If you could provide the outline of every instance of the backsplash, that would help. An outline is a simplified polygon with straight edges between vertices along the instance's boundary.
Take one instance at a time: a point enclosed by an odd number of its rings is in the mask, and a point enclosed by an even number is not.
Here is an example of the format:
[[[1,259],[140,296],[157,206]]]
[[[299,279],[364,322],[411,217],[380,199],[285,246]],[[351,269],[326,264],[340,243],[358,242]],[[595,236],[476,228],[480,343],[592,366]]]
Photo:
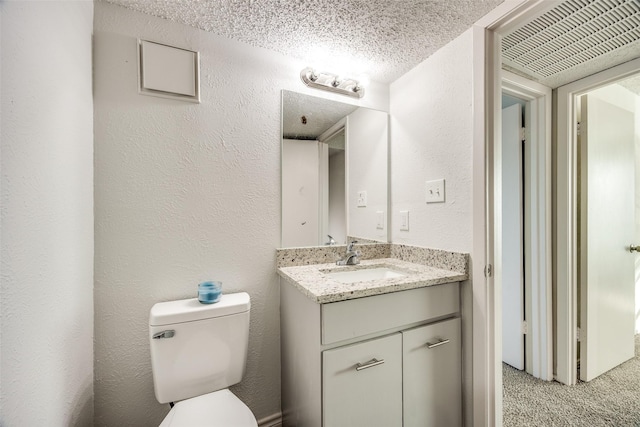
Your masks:
[[[362,252],[361,259],[395,258],[400,260],[456,272],[468,273],[469,254],[465,253],[454,252],[408,245],[383,243],[368,244],[357,245],[356,249]],[[276,253],[277,257],[276,268],[317,264],[332,263],[342,258],[346,251],[346,245],[333,245],[321,247],[312,247],[277,249]]]
[[[277,259],[276,264],[276,268],[285,267],[318,264],[333,263],[342,258],[346,252],[346,245],[331,245],[320,247],[311,247],[276,249]],[[390,245],[387,243],[376,243],[370,244],[355,245],[355,249],[361,252],[360,259],[371,259],[386,258],[390,257]]]
[[[356,241],[359,243],[364,244],[371,244],[369,243],[378,244],[383,244],[387,242],[376,240],[354,236],[347,236],[347,242]]]
[[[414,246],[398,244],[391,244],[390,257],[409,262],[426,265],[437,268],[468,274],[468,266],[469,254],[465,253],[453,252],[436,249]]]

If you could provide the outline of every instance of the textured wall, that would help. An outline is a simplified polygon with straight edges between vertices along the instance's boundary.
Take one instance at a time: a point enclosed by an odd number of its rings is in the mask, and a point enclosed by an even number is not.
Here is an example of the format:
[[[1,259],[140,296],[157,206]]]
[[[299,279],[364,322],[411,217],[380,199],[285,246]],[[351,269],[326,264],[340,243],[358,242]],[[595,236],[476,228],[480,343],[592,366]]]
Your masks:
[[[93,417],[93,156],[91,65],[91,39],[93,20],[93,2],[54,1],[31,2],[1,1],[1,168],[2,174],[1,231],[2,279],[1,283],[0,426],[91,426]]]
[[[390,110],[391,114],[392,204],[392,241],[454,251],[470,252],[472,243],[472,142],[473,118],[472,31],[468,30],[391,85]],[[446,203],[425,204],[425,181],[445,178]],[[399,210],[409,210],[410,231],[400,231]]]
[[[280,411],[279,315],[279,282],[275,272],[275,248],[280,246],[280,132],[281,88],[322,95],[303,87],[298,74],[306,64],[169,21],[158,19],[99,1],[95,4],[94,79],[96,255],[95,262],[95,392],[96,426],[136,425],[140,427],[157,425],[169,408],[156,402],[153,393],[147,330],[148,311],[155,302],[193,297],[198,281],[209,278],[222,280],[225,292],[246,291],[252,296],[250,344],[246,377],[241,384],[232,388],[260,419]],[[136,41],[137,37],[201,51],[201,105],[139,95],[136,90]],[[372,85],[361,105],[379,109],[388,109],[388,87]],[[327,94],[327,98],[350,102],[348,98]]]
[[[353,236],[382,241],[388,241],[387,226],[382,229],[377,229],[377,217],[376,212],[382,211],[386,219],[388,214],[388,177],[387,173],[389,136],[388,115],[384,112],[359,108],[347,117],[346,137],[348,149],[347,161],[348,165],[348,234]],[[356,206],[359,191],[367,191],[367,207]]]
[[[392,84],[390,90],[391,140],[391,162],[392,242],[423,246],[451,251],[472,252],[473,238],[472,186],[473,126],[473,86],[483,82],[474,82],[473,55],[473,30],[470,29],[442,48],[432,56]],[[465,425],[472,425],[472,308],[473,300],[471,280],[461,286],[463,349],[463,397]],[[445,203],[425,204],[425,181],[445,178],[446,197]],[[399,210],[409,210],[409,231],[400,231]]]

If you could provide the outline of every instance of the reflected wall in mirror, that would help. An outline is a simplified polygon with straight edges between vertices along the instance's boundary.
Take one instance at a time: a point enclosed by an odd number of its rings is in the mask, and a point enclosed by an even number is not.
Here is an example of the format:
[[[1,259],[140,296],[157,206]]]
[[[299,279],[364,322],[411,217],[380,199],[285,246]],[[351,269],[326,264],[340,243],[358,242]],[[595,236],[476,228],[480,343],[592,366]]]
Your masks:
[[[282,96],[282,247],[299,247],[346,243],[347,236],[359,239],[387,242],[388,174],[388,113],[284,90]]]

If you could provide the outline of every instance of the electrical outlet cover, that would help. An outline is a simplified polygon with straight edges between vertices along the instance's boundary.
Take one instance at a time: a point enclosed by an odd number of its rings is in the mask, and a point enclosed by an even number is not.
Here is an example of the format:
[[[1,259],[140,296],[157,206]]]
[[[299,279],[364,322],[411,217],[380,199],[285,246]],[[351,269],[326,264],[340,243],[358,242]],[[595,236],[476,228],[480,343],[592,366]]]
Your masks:
[[[377,227],[375,228],[383,230],[385,228],[384,225],[384,211],[377,211],[376,213],[377,223]]]
[[[408,231],[409,229],[409,211],[400,211],[400,230],[403,231]]]

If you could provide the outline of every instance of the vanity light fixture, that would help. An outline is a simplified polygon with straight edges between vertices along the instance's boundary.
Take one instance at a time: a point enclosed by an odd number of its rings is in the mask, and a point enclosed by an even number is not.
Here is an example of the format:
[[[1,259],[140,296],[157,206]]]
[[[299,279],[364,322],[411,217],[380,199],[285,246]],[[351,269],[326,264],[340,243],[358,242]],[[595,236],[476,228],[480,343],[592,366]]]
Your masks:
[[[341,94],[356,98],[362,98],[364,95],[364,87],[356,80],[352,79],[342,78],[338,75],[325,72],[318,72],[309,67],[307,67],[301,71],[300,76],[302,81],[309,87],[325,90],[332,92]]]

